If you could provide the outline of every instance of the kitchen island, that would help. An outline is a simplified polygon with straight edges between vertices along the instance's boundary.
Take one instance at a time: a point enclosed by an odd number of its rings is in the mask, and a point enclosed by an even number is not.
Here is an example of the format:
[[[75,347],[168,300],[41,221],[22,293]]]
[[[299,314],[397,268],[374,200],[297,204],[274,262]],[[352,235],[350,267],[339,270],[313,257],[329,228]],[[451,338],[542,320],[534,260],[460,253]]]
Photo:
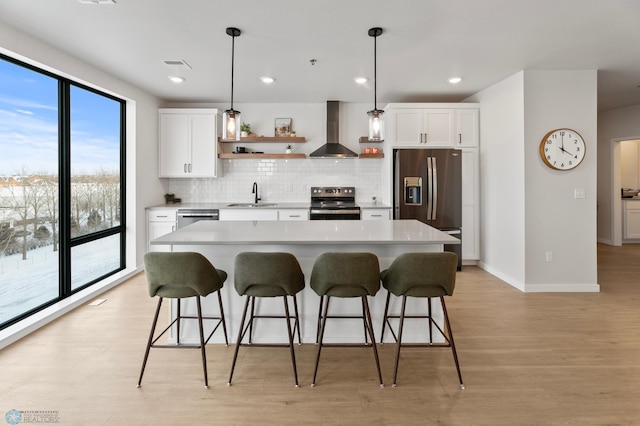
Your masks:
[[[316,326],[319,304],[319,298],[308,285],[314,260],[323,252],[371,252],[378,256],[381,269],[387,268],[397,255],[408,252],[442,252],[445,244],[460,244],[458,239],[415,220],[363,221],[336,220],[332,221],[298,221],[291,222],[269,221],[203,221],[195,223],[151,241],[150,245],[169,245],[172,251],[196,251],[206,256],[216,268],[225,270],[229,275],[222,292],[230,340],[236,340],[244,299],[237,294],[233,285],[233,264],[236,254],[246,251],[289,252],[295,255],[299,262],[307,280],[305,289],[298,295],[303,342],[315,342]],[[335,320],[327,323],[326,342],[355,342],[363,340],[363,323],[356,320]],[[268,343],[287,341],[284,320],[264,319],[257,321],[254,327],[254,341]],[[330,314],[356,314],[361,312],[361,300],[357,299],[343,299],[332,304]],[[380,332],[386,290],[382,289],[370,303],[376,333]],[[257,301],[260,314],[282,314],[282,299],[263,299]],[[180,341],[197,342],[197,330],[195,323],[182,325],[183,335]],[[420,326],[415,327],[407,323],[404,336],[415,341],[424,341],[423,333],[416,332],[425,328]],[[203,310],[205,314],[218,312],[216,296],[210,296],[204,299]],[[195,300],[182,302],[186,312],[195,311]],[[216,333],[211,341],[217,343],[224,341],[221,333]],[[399,308],[398,300],[392,299],[392,312],[397,312]],[[175,302],[171,310],[175,311]]]

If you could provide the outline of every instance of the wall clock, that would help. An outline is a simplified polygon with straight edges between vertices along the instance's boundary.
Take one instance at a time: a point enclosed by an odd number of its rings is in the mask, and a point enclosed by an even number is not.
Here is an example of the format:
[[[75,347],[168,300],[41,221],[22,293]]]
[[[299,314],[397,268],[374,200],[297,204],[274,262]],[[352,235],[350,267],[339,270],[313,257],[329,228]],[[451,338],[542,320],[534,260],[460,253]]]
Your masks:
[[[578,132],[565,128],[551,130],[543,137],[540,143],[539,150],[541,158],[546,165],[552,169],[565,171],[570,170],[578,166],[584,158],[585,154],[585,142]]]

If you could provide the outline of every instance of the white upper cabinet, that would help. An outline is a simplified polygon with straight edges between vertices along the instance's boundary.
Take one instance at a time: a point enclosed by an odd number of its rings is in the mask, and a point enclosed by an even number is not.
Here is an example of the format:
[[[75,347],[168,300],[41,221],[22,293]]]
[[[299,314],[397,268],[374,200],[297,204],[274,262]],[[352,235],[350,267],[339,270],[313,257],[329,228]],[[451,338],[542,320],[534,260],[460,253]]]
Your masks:
[[[454,142],[454,128],[455,110],[451,109],[400,109],[390,111],[390,117],[392,124],[390,130],[390,135],[394,146],[421,147],[452,147]]]
[[[185,177],[189,178],[202,177],[216,177],[218,170],[217,148],[220,119],[217,109],[159,109],[159,177]]]
[[[479,109],[456,109],[456,146],[463,147],[478,147],[479,139]]]
[[[393,147],[443,148],[478,147],[478,108],[476,104],[459,107],[454,104],[389,104],[386,108],[388,115],[387,123],[389,140]]]

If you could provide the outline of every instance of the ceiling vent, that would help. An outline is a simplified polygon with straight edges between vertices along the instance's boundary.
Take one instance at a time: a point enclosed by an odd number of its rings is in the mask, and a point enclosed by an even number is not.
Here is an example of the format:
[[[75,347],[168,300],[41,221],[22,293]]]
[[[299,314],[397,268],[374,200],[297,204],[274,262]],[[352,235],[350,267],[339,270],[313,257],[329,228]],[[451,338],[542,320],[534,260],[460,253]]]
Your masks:
[[[183,60],[164,60],[163,63],[168,66],[171,67],[189,69],[191,69],[191,66]]]
[[[82,4],[88,4],[101,5],[112,4],[116,4],[116,1],[114,0],[77,0]]]

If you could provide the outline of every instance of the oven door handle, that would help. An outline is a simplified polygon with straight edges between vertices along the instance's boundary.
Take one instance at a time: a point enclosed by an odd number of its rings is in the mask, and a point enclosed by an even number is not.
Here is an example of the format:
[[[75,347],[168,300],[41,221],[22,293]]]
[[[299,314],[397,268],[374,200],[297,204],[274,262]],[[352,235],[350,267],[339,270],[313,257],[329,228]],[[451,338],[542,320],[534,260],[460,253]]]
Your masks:
[[[348,210],[344,209],[311,209],[309,214],[360,214],[360,210],[356,209],[352,209]]]

